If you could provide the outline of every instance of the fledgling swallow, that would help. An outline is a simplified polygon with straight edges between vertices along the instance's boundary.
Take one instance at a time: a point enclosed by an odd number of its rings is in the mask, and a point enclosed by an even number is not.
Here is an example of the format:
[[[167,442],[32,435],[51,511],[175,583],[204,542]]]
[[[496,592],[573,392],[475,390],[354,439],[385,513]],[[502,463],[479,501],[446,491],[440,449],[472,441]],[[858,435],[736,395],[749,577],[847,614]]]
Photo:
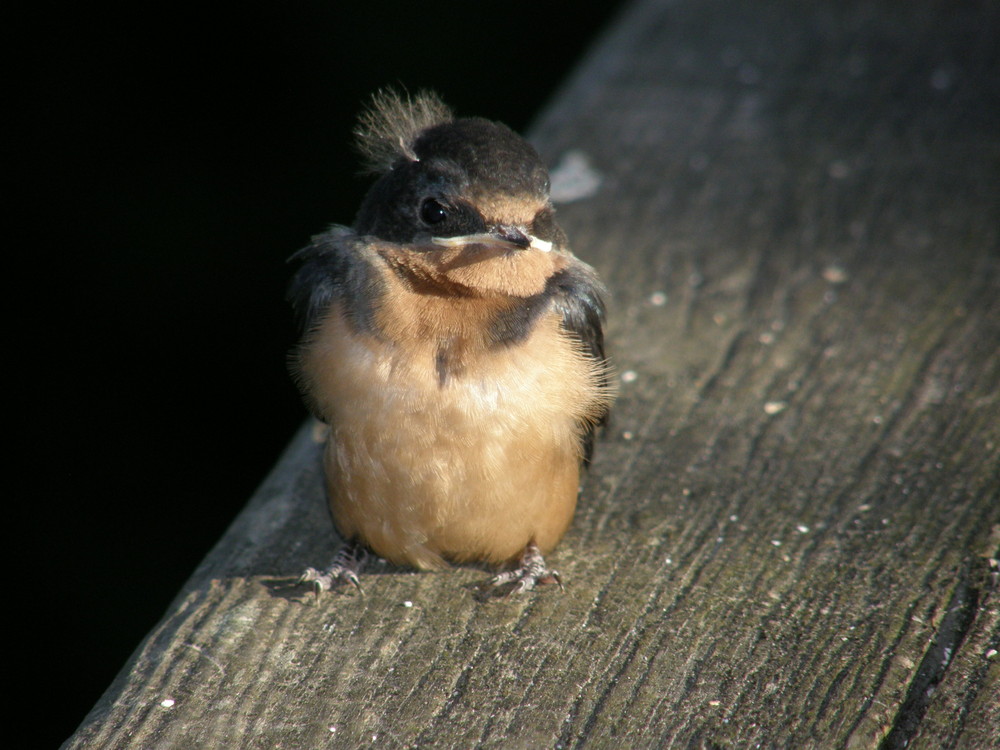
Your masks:
[[[480,562],[506,570],[487,581],[487,591],[525,592],[539,583],[561,582],[542,557],[556,546],[573,518],[579,490],[581,464],[589,461],[595,429],[607,415],[612,398],[603,341],[603,287],[593,269],[573,256],[553,214],[547,170],[533,147],[504,125],[481,118],[455,118],[435,95],[424,93],[412,98],[382,91],[362,116],[356,134],[369,168],[379,176],[362,203],[352,227],[334,226],[293,257],[301,262],[289,295],[304,324],[303,340],[292,358],[296,379],[313,413],[328,426],[324,462],[329,503],[335,525],[347,543],[324,572],[309,568],[300,580],[311,581],[317,594],[341,580],[355,584],[369,550],[395,564],[438,570],[450,563]]]

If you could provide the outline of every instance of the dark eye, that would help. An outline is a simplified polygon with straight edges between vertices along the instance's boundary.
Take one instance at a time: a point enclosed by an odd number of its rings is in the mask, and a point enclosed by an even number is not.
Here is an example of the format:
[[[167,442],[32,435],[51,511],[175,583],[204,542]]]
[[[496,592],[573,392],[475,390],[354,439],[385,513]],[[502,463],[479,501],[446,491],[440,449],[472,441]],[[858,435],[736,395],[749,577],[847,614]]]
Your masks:
[[[448,216],[447,209],[437,200],[433,198],[427,198],[422,203],[420,207],[420,218],[425,224],[432,225],[441,224]]]

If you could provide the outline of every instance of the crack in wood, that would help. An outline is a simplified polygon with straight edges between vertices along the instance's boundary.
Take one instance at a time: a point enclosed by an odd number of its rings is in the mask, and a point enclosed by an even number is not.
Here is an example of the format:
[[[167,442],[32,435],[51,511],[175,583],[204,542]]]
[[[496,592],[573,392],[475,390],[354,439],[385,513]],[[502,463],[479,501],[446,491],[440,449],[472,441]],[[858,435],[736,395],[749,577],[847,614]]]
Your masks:
[[[879,746],[879,750],[900,750],[907,747],[915,735],[925,714],[937,686],[943,678],[954,657],[973,624],[980,593],[970,582],[971,560],[966,560],[938,632],[923,657],[910,687],[890,730]]]

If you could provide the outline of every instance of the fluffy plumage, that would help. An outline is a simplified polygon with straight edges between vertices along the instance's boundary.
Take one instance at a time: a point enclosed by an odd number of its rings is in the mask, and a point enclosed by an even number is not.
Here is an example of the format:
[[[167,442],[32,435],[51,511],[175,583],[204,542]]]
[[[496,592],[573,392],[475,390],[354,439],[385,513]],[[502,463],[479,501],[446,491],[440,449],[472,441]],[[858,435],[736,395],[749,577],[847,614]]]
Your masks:
[[[323,590],[342,577],[357,583],[357,550],[368,547],[394,563],[436,569],[450,562],[479,561],[516,568],[491,580],[494,585],[512,582],[518,591],[558,577],[541,558],[557,544],[571,521],[576,505],[581,463],[588,458],[595,426],[605,418],[611,401],[603,343],[603,289],[594,271],[571,254],[549,201],[547,173],[534,149],[505,126],[478,118],[453,120],[440,100],[425,94],[411,100],[382,92],[359,125],[367,158],[384,172],[368,193],[352,228],[334,227],[295,256],[302,262],[289,295],[303,322],[304,335],[294,363],[297,380],[315,414],[330,426],[324,461],[334,524],[354,548],[323,573],[310,569],[304,577]]]
[[[361,115],[354,131],[358,148],[364,159],[368,171],[378,173],[386,172],[400,158],[413,160],[417,158],[413,150],[413,143],[420,133],[430,127],[452,121],[452,112],[434,92],[421,91],[414,97],[403,95],[389,88],[378,92],[373,96],[370,105]]]

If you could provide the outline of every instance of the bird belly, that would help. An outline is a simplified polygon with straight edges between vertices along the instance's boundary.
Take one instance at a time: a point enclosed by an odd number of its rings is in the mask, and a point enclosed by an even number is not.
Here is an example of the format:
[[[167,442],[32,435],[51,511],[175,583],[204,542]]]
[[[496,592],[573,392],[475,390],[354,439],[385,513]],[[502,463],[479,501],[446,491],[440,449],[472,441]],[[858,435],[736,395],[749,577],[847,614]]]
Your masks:
[[[557,544],[573,518],[579,486],[581,425],[599,394],[594,366],[562,331],[555,317],[541,320],[522,344],[482,351],[466,360],[459,375],[442,380],[435,362],[435,348],[424,342],[392,343],[354,333],[340,315],[329,316],[303,358],[302,373],[330,427],[325,460],[331,510],[341,534],[362,541],[391,562],[432,569],[452,562],[483,561],[496,565],[517,559],[527,544],[533,540],[544,554]]]

